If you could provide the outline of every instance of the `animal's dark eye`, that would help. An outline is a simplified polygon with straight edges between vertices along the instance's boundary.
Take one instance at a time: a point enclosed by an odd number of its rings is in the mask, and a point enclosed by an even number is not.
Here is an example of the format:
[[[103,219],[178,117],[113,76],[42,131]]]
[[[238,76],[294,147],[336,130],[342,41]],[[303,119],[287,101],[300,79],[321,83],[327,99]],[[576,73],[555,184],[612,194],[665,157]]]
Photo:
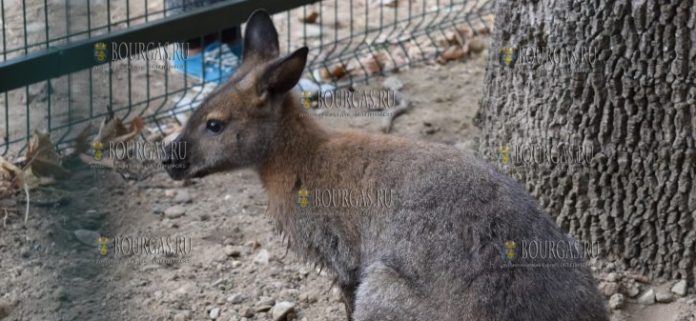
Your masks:
[[[221,121],[217,120],[208,120],[206,126],[207,130],[212,133],[219,133],[221,132],[223,128],[223,124]]]

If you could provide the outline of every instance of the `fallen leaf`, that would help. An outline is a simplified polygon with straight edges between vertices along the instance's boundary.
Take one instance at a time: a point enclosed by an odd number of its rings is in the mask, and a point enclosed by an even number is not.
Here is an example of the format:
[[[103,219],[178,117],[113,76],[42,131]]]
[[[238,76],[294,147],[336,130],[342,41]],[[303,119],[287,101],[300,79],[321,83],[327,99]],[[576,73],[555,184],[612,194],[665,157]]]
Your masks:
[[[22,170],[17,167],[0,156],[0,199],[10,196],[18,192],[23,184],[23,175]]]
[[[75,139],[75,143],[73,151],[69,157],[72,156],[85,153],[91,148],[91,146],[88,140],[89,135],[92,127],[90,123],[90,125],[86,126]]]
[[[314,11],[311,11],[306,17],[300,18],[300,21],[304,23],[313,24],[317,22],[319,16],[318,12]]]
[[[440,56],[438,60],[438,62],[442,63],[442,64],[455,60],[459,60],[465,57],[468,52],[468,47],[463,47],[465,48],[454,46],[452,46],[443,52]]]
[[[123,123],[122,120],[115,117],[110,117],[104,120],[100,126],[99,132],[93,141],[92,146],[95,144],[100,143],[104,146],[112,142],[117,143],[123,143],[131,140],[141,133],[144,127],[144,121],[140,116],[136,116],[131,122],[128,129]]]
[[[345,66],[341,64],[340,64],[332,67],[331,72],[332,76],[337,79],[339,79],[343,77],[347,74],[347,70]]]
[[[50,176],[60,178],[68,176],[69,172],[62,167],[59,157],[55,150],[49,134],[45,134],[35,130],[29,143],[26,156],[27,162],[25,169],[30,168],[36,176],[45,177]]]

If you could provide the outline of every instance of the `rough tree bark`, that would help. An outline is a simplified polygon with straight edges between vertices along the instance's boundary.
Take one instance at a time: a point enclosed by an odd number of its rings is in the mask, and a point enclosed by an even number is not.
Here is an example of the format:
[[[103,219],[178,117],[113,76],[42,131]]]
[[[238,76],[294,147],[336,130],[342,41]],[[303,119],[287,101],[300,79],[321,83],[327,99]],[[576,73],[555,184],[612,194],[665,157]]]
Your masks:
[[[486,78],[486,87],[477,120],[484,134],[479,146],[480,153],[494,161],[524,184],[562,228],[584,241],[600,245],[603,257],[623,267],[655,277],[683,278],[693,282],[696,275],[694,256],[696,205],[696,145],[696,4],[694,0],[671,1],[665,0],[497,0],[495,33]]]

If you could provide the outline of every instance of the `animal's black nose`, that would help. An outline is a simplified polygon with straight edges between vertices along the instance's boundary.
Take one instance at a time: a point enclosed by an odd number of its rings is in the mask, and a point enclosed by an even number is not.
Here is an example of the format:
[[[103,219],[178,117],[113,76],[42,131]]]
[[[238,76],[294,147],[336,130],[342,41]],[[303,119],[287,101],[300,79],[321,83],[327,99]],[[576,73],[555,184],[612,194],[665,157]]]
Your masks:
[[[186,144],[181,139],[177,138],[177,139],[168,144],[164,148],[164,154],[162,160],[162,165],[172,178],[177,179],[185,175],[190,166],[190,164],[187,158]]]
[[[166,149],[162,162],[162,164],[168,167],[174,164],[175,162],[174,155],[167,150]]]

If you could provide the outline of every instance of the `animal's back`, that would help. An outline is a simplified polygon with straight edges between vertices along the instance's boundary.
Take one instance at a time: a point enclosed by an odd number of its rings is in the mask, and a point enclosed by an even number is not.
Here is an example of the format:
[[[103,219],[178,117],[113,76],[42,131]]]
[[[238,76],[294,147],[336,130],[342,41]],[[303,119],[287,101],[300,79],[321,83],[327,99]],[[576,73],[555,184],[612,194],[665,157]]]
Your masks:
[[[402,303],[390,302],[390,309],[403,309],[402,317],[411,316],[415,320],[605,320],[604,308],[589,271],[581,258],[526,260],[521,257],[506,257],[506,242],[513,241],[518,247],[535,241],[539,244],[573,244],[573,240],[564,234],[537,205],[521,186],[508,177],[498,173],[491,166],[471,155],[443,145],[408,141],[393,137],[350,134],[330,143],[346,157],[342,169],[360,164],[355,171],[362,171],[361,182],[369,181],[370,186],[394,191],[391,205],[370,211],[369,216],[361,217],[361,273],[371,284],[362,286],[364,298],[358,290],[356,320],[363,315],[381,315],[376,309],[383,309],[375,300],[406,300]],[[516,248],[513,254],[521,256],[521,248]],[[360,312],[360,301],[368,311]]]

